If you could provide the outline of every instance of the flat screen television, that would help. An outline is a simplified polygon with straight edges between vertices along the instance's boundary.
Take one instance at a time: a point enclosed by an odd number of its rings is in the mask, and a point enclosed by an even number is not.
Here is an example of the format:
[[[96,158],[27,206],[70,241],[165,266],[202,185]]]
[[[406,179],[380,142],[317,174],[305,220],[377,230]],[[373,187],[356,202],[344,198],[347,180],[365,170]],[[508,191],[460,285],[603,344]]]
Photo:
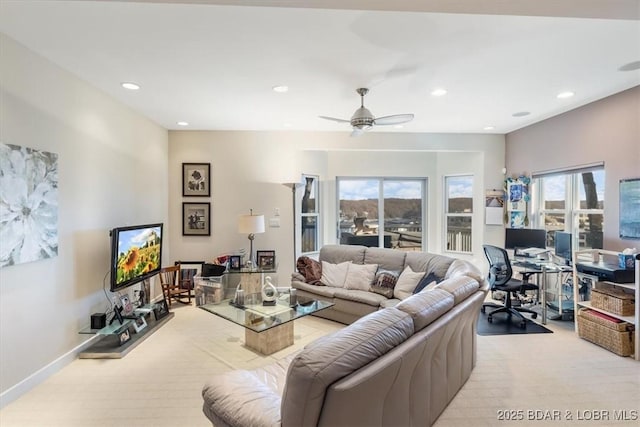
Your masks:
[[[115,292],[140,282],[160,272],[162,261],[162,237],[163,223],[151,224],[113,228],[110,232],[111,240],[111,269],[110,291]]]
[[[546,249],[546,230],[542,229],[530,229],[520,228],[522,229],[507,228],[505,235],[505,249],[526,248],[537,248]]]
[[[568,265],[572,258],[572,234],[567,232],[556,231],[554,239],[554,252],[556,256],[565,259]]]

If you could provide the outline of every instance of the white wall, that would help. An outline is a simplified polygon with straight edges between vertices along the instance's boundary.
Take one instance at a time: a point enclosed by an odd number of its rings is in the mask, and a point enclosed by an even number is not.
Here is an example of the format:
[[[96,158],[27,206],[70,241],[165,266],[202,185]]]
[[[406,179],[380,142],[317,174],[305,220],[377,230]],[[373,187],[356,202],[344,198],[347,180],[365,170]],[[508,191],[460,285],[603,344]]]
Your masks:
[[[104,94],[0,33],[0,70],[1,80],[0,117],[2,125],[2,142],[57,153],[59,164],[59,254],[55,258],[7,267],[0,270],[0,386],[2,406],[74,357],[73,349],[89,338],[77,332],[89,324],[91,312],[104,312],[108,302],[103,292],[103,280],[109,269],[109,229],[118,226],[154,222],[167,222],[168,191],[167,162],[167,131],[123,106]]]
[[[604,248],[615,251],[630,247],[640,248],[640,240],[620,240],[619,235],[619,179],[640,177],[640,85],[636,87],[511,133],[506,136],[506,154],[508,174],[516,174],[538,172],[605,161]]]
[[[335,242],[335,176],[429,176],[430,207],[429,251],[440,252],[442,234],[437,228],[442,211],[442,174],[472,173],[476,178],[475,200],[477,229],[474,238],[474,259],[483,267],[482,243],[502,244],[504,232],[502,226],[484,226],[484,188],[502,188],[504,160],[504,137],[499,135],[476,135],[422,134],[373,132],[358,138],[350,138],[348,132],[275,132],[169,131],[170,192],[169,199],[170,223],[181,224],[182,203],[186,201],[210,201],[212,205],[212,233],[210,237],[182,236],[180,227],[174,226],[171,231],[172,253],[175,259],[192,260],[209,260],[228,251],[249,246],[246,237],[237,233],[236,217],[252,208],[270,218],[278,207],[281,214],[281,228],[267,228],[266,233],[255,236],[254,249],[276,249],[279,267],[279,279],[286,282],[294,267],[292,226],[293,214],[291,189],[281,183],[299,180],[300,173],[320,174],[322,211],[325,219],[324,230],[325,243]],[[183,198],[181,194],[181,163],[210,162],[213,180],[211,198]]]

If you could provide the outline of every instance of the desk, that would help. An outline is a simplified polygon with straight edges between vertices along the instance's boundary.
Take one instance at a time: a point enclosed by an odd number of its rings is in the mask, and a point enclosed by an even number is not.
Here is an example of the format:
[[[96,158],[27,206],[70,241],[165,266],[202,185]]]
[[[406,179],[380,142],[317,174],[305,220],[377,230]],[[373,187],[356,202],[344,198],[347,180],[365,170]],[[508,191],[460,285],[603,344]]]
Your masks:
[[[512,261],[512,265],[518,268],[518,273],[523,274],[523,282],[527,282],[531,275],[536,275],[536,284],[539,288],[538,293],[538,299],[542,306],[541,323],[544,325],[547,321],[547,307],[548,309],[546,294],[547,296],[547,274],[551,273],[556,274],[572,271],[570,267],[558,265],[550,261],[542,261],[537,259],[527,258],[517,258]],[[562,310],[562,303],[558,309]],[[561,290],[559,295],[562,295]]]

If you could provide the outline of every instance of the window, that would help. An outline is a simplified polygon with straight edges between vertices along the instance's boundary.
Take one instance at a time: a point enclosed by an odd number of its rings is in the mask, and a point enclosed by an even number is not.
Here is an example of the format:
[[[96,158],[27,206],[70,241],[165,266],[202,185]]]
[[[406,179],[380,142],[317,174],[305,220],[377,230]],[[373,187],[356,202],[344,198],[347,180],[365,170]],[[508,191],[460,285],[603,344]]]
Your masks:
[[[472,226],[473,204],[473,176],[467,175],[463,176],[445,176],[445,190],[446,244],[445,251],[469,253],[472,253]]]
[[[573,250],[579,250],[603,247],[604,199],[604,191],[605,173],[603,164],[546,173],[534,174],[534,188],[538,213],[534,218],[536,222],[535,226],[547,230],[547,247],[554,247],[555,231],[565,231],[573,234]]]
[[[300,235],[300,249],[302,253],[309,253],[319,251],[320,240],[319,237],[319,207],[318,203],[319,199],[318,176],[303,175],[303,185],[300,202],[300,222],[301,226],[299,231]]]
[[[424,215],[426,203],[426,179],[374,178],[337,178],[338,207],[339,211],[338,218],[339,240],[341,244],[348,244],[391,248],[403,250],[423,250],[424,232]]]

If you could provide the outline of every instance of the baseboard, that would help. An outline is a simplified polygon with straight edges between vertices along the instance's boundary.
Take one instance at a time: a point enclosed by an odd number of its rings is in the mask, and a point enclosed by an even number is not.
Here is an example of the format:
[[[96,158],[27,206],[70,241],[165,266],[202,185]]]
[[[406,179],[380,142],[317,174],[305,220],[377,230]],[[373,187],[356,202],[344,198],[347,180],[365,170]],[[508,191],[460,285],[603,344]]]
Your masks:
[[[98,339],[97,335],[91,337],[77,346],[29,376],[0,394],[0,409],[2,409],[7,405],[16,400],[20,397],[25,394],[57,372],[78,358],[78,354],[84,350],[92,344],[94,340]]]

